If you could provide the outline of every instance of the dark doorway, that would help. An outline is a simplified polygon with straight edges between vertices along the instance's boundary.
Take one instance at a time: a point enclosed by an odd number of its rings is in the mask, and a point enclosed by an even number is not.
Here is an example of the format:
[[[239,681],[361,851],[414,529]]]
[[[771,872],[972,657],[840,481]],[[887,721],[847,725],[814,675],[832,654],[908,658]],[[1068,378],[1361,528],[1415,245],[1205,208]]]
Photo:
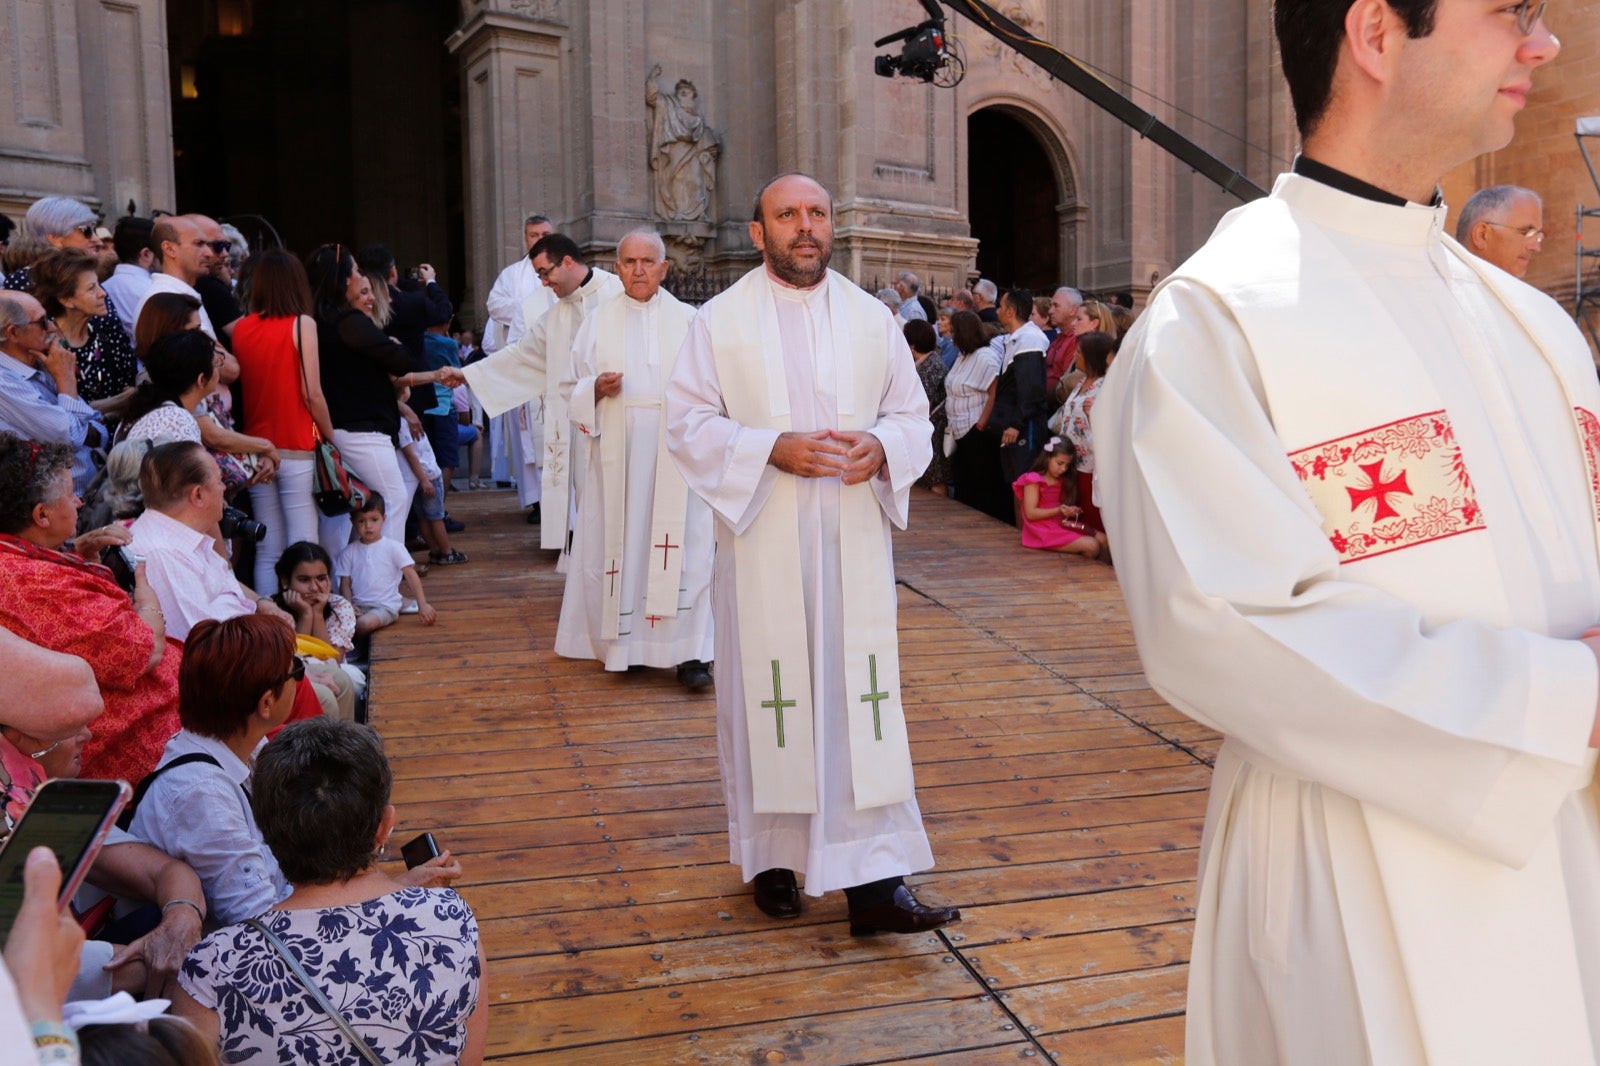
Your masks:
[[[1042,295],[1071,280],[1061,276],[1058,206],[1061,194],[1048,156],[1034,132],[1016,117],[999,108],[984,108],[968,119],[968,172],[969,216],[973,237],[979,241],[977,267],[981,275],[1003,288],[1022,286]]]
[[[466,283],[459,65],[443,44],[457,24],[460,6],[431,0],[167,0],[177,204],[139,205],[139,209],[194,211],[234,221],[252,242],[275,233],[289,249],[301,255],[323,242],[386,243],[403,267],[426,260],[438,267],[441,282],[458,298]]]

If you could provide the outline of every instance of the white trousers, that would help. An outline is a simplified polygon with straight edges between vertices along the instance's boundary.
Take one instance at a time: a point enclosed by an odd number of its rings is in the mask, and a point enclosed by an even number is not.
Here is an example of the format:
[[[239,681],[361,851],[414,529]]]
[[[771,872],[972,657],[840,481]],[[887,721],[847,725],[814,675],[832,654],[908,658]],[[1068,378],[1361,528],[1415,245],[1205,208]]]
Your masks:
[[[407,495],[399,467],[399,457],[393,441],[385,434],[373,432],[352,432],[334,429],[334,441],[347,469],[372,489],[381,494],[385,502],[384,536],[404,544]],[[322,518],[319,541],[335,558],[350,541],[351,523],[348,515],[334,518]]]
[[[255,550],[254,588],[260,595],[270,595],[278,588],[274,568],[287,546],[302,541],[317,541],[319,537],[319,514],[313,498],[314,462],[309,459],[286,459],[282,460],[272,483],[252,485],[248,489],[255,518],[267,527],[266,534]]]

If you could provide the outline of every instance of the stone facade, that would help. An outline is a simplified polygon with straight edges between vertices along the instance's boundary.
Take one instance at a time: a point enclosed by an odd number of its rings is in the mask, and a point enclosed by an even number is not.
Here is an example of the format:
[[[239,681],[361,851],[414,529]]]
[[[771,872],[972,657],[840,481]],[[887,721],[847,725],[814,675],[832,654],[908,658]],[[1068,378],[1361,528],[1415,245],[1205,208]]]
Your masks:
[[[81,196],[114,217],[128,205],[251,212],[273,202],[290,243],[387,240],[405,262],[427,257],[454,267],[446,276],[471,321],[500,267],[522,253],[520,218],[543,212],[598,258],[638,224],[660,224],[683,263],[725,275],[757,261],[747,233],[751,194],[766,177],[790,169],[814,173],[836,196],[836,268],[866,284],[911,268],[938,292],[970,282],[982,239],[1018,253],[990,272],[1044,289],[1056,281],[1141,295],[1201,243],[1234,200],[960,17],[947,27],[966,63],[966,78],[952,90],[873,74],[873,40],[924,18],[916,0],[745,0],[461,0],[444,11],[432,0],[255,0],[253,37],[250,0],[0,0],[0,209],[12,214],[46,192]],[[1073,56],[1263,186],[1292,158],[1296,137],[1271,35],[1271,0],[1125,0],[998,0],[1002,13]],[[185,50],[197,34],[226,37],[232,10],[245,48],[270,49],[268,64],[322,38],[295,33],[290,17],[332,20],[347,56],[314,51],[313,83],[286,72],[274,87],[279,157],[287,134],[307,128],[308,85],[350,85],[342,105],[314,121],[322,196],[303,196],[306,169],[291,166],[266,177],[262,158],[220,156],[241,177],[207,204],[180,203],[173,161],[173,93],[186,94],[185,73],[167,60],[169,6]],[[1591,192],[1570,135],[1574,116],[1600,111],[1600,0],[1572,0],[1549,15],[1567,45],[1531,101],[1514,145],[1452,175],[1446,188],[1453,203],[1478,184],[1514,180],[1545,193],[1550,237],[1530,279],[1558,294],[1571,291],[1572,205]],[[715,150],[705,211],[663,221],[651,168],[652,124],[645,84],[659,65],[665,90],[689,81]],[[435,101],[437,80],[459,76],[459,100]],[[442,45],[432,28],[460,17]],[[396,87],[385,64],[411,72]]]

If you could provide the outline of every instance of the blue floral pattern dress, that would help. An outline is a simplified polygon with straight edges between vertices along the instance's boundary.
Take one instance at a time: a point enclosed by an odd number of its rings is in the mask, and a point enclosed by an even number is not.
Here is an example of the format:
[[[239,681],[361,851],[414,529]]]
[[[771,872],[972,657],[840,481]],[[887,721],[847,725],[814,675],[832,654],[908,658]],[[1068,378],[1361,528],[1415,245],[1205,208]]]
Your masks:
[[[308,975],[384,1063],[457,1063],[465,1044],[467,1022],[479,1000],[481,980],[476,919],[467,903],[451,889],[407,888],[360,904],[322,909],[269,911],[260,918],[295,956]],[[179,983],[198,1003],[217,1012],[220,1022],[222,1060],[226,1063],[365,1066],[365,1060],[300,984],[271,944],[253,926],[238,924],[215,931],[195,944],[180,970]]]

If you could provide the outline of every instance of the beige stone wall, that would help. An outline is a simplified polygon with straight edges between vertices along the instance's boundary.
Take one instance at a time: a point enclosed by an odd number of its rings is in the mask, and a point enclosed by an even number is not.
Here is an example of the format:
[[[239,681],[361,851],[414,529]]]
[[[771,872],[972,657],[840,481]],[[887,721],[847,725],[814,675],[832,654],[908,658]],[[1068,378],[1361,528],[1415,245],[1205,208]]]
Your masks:
[[[1542,252],[1532,260],[1527,281],[1552,295],[1570,310],[1575,283],[1575,209],[1580,202],[1590,208],[1600,207],[1600,195],[1584,167],[1574,136],[1574,121],[1581,116],[1600,115],[1600,0],[1569,0],[1549,7],[1545,20],[1563,42],[1559,56],[1535,74],[1535,90],[1518,122],[1515,137],[1507,147],[1454,170],[1444,182],[1445,198],[1452,208],[1449,225],[1455,226],[1456,210],[1477,188],[1504,183],[1523,185],[1537,191],[1544,200],[1544,225],[1547,235]],[[1600,219],[1586,219],[1585,240],[1590,248],[1600,248]],[[1591,260],[1586,285],[1600,284],[1595,260]],[[1600,169],[1600,138],[1590,144],[1590,151]]]

